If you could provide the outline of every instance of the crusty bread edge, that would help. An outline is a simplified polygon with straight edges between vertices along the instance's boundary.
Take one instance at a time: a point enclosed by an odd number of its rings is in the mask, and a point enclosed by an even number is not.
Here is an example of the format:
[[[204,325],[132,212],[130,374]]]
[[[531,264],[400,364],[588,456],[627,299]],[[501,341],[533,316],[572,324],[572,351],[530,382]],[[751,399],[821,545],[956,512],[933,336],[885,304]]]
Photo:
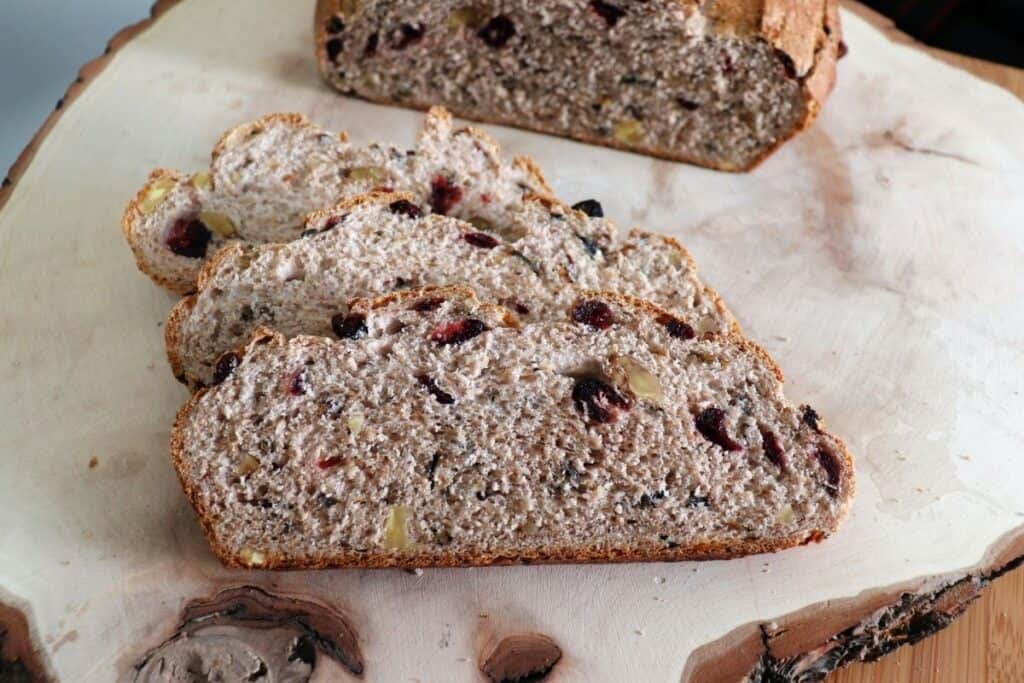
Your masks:
[[[257,565],[248,564],[220,543],[215,533],[212,515],[204,506],[198,492],[186,478],[184,426],[191,412],[211,388],[203,388],[190,397],[177,413],[170,435],[171,459],[179,480],[213,552],[225,567],[272,569],[318,569],[331,567],[385,568],[392,567],[458,567],[525,564],[604,563],[729,559],[748,555],[775,552],[796,546],[821,541],[835,532],[849,511],[856,489],[852,457],[843,441],[819,428],[819,432],[839,450],[843,488],[843,505],[830,525],[771,540],[701,541],[672,548],[650,544],[629,548],[600,547],[564,547],[514,553],[453,553],[449,552],[375,553],[319,553],[307,558],[285,557],[260,549],[265,559]],[[413,289],[356,301],[360,310],[375,310],[395,303],[445,291],[451,296],[462,296],[475,305],[498,309],[504,307],[479,302],[472,289],[462,286]],[[600,297],[653,316],[672,314],[645,300],[613,292],[590,291],[580,294]],[[236,352],[244,359],[252,346],[265,343],[288,344],[286,337],[262,325],[254,330],[248,342]],[[763,349],[741,336],[729,334],[720,336],[751,351],[770,367],[781,383],[783,376],[774,361]],[[509,310],[505,312],[516,328],[519,322]]]
[[[194,291],[195,287],[194,283],[181,281],[162,275],[155,269],[147,258],[141,243],[136,227],[143,216],[140,205],[155,182],[163,180],[172,180],[177,186],[184,178],[183,174],[175,170],[159,168],[152,171],[145,182],[126,206],[122,214],[121,225],[123,235],[134,256],[138,270],[147,276],[156,284],[176,294],[184,295]]]
[[[493,115],[485,117],[471,117],[455,108],[451,110],[457,115],[491,124],[508,126],[640,154],[671,161],[682,162],[728,172],[745,172],[753,170],[783,144],[813,123],[834,86],[841,33],[838,5],[838,0],[822,0],[824,4],[822,25],[806,27],[818,36],[810,69],[803,77],[802,86],[805,108],[804,114],[799,122],[770,145],[761,150],[744,165],[734,165],[724,161],[715,163],[683,153],[646,145],[629,145],[612,138],[597,137],[593,135],[566,133],[539,122],[529,123],[511,116]],[[335,88],[331,66],[326,51],[326,21],[339,10],[339,0],[317,0],[314,16],[314,47],[317,64],[323,78]],[[427,111],[437,103],[416,100],[396,101],[386,98],[375,98],[352,92],[343,92],[348,95],[380,104]],[[788,55],[798,49],[797,45],[790,45],[784,40],[774,41],[762,32],[760,36]],[[778,0],[770,9],[784,10],[787,0]],[[762,5],[760,20],[767,11]]]
[[[394,306],[398,307],[406,302],[427,298],[460,299],[470,307],[485,311],[501,323],[503,327],[517,329],[521,327],[518,317],[510,310],[501,305],[480,301],[471,287],[464,285],[448,285],[444,286],[428,286],[398,291],[374,297],[362,297],[354,299],[350,302],[350,310],[364,314]]]

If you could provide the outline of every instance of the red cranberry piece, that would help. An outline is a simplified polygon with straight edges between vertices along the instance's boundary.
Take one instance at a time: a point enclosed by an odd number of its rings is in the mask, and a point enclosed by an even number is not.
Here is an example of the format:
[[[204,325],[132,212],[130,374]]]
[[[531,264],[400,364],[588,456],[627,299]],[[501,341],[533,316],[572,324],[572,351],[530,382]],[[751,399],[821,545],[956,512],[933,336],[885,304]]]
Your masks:
[[[603,206],[596,199],[587,199],[572,205],[573,209],[581,211],[591,217],[604,217]]]
[[[618,6],[599,0],[592,0],[589,4],[591,10],[593,11],[605,21],[609,28],[614,27],[620,18],[625,15],[625,11]]]
[[[698,431],[708,440],[727,451],[737,451],[742,449],[742,445],[731,438],[728,433],[725,424],[725,412],[718,408],[711,407],[705,409],[697,416],[695,421]]]
[[[324,223],[323,227],[320,232],[325,232],[330,230],[343,223],[346,218],[348,214],[342,214],[340,215],[330,216]]]
[[[405,199],[401,199],[389,204],[389,210],[394,214],[404,215],[411,218],[420,218],[422,214],[421,210],[414,204]]]
[[[304,368],[294,372],[289,378],[287,384],[287,392],[293,396],[299,396],[305,394],[307,390],[307,381],[305,369]]]
[[[416,380],[428,390],[440,404],[449,405],[455,402],[454,397],[440,389],[432,378],[424,374],[416,375]]]
[[[489,204],[492,200],[492,198],[490,194],[486,193],[481,193],[480,198],[482,203],[487,204]]]
[[[339,54],[343,51],[344,45],[343,40],[339,37],[334,37],[326,42],[326,50],[329,61],[333,63],[335,62]]]
[[[827,479],[826,488],[830,496],[834,497],[838,494],[841,472],[841,467],[837,458],[829,449],[822,447],[817,450],[815,455],[820,465],[825,471]]]
[[[342,339],[359,339],[365,337],[368,332],[364,316],[356,314],[347,315],[340,313],[333,316],[331,320],[331,325],[332,329],[337,336]]]
[[[196,217],[182,217],[173,222],[167,230],[165,236],[165,243],[171,251],[178,255],[190,258],[201,258],[205,256],[211,236],[210,232],[202,222]]]
[[[430,204],[434,213],[445,214],[456,204],[462,199],[462,189],[449,181],[448,178],[442,175],[436,175],[431,182],[431,189]]]
[[[589,325],[595,329],[604,330],[609,328],[614,322],[614,317],[611,308],[605,303],[601,301],[593,299],[589,299],[578,303],[573,309],[571,315],[573,320],[580,323]]]
[[[666,329],[670,336],[686,340],[692,339],[695,335],[693,328],[688,324],[673,317],[666,315],[662,315],[658,320]]]
[[[499,15],[494,17],[478,32],[478,36],[489,46],[493,48],[502,48],[516,32],[515,26],[512,21],[503,15]]]
[[[612,386],[595,378],[578,378],[573,388],[572,397],[576,408],[594,422],[607,423],[616,421],[620,412],[630,409],[629,401],[617,392]]]
[[[820,416],[812,407],[805,405],[803,408],[802,418],[803,422],[817,432],[821,431],[819,426]]]
[[[426,298],[418,301],[410,307],[412,310],[423,313],[435,310],[446,300],[439,297],[433,298]]]
[[[336,466],[340,464],[343,460],[343,456],[329,456],[331,457],[324,458],[318,461],[317,464],[318,468],[323,469],[328,469]]]
[[[425,31],[422,25],[403,24],[393,38],[392,45],[395,49],[401,50],[422,40]]]
[[[787,458],[779,440],[776,434],[766,427],[760,425],[759,429],[762,439],[762,443],[766,457],[784,473],[787,468]]]
[[[368,38],[363,51],[364,56],[370,57],[376,54],[379,42],[379,37],[378,33],[373,33]]]
[[[233,372],[239,365],[241,361],[240,357],[234,352],[227,352],[218,359],[215,365],[213,377],[213,385],[218,385],[224,382]]]
[[[441,345],[458,345],[484,332],[487,328],[482,321],[471,318],[467,318],[459,320],[440,324],[431,331],[429,338]]]
[[[492,236],[481,232],[473,232],[463,234],[463,239],[468,243],[473,246],[486,249],[491,249],[499,245],[499,241]]]

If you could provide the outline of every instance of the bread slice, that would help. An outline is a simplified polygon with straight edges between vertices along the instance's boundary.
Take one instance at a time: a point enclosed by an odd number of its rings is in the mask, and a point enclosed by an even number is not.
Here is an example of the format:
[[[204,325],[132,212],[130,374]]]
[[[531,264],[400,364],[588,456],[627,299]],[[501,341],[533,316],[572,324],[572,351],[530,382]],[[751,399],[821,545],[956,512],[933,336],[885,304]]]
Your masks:
[[[361,333],[349,339],[303,336],[290,339],[264,328],[256,331],[247,347],[231,354],[218,384],[195,394],[179,412],[170,438],[174,465],[216,554],[226,565],[278,568],[488,565],[505,563],[641,561],[722,558],[771,551],[822,539],[837,528],[855,492],[852,462],[842,442],[824,431],[817,415],[786,402],[779,370],[761,349],[733,335],[681,336],[673,315],[641,300],[614,293],[584,292],[558,316],[521,327],[509,310],[478,301],[468,289],[455,287],[405,291],[353,304],[352,313],[362,317]]]
[[[317,0],[315,51],[324,78],[340,91],[375,101],[419,108],[439,103],[466,118],[512,125],[729,171],[751,169],[782,142],[813,122],[834,83],[840,31],[837,0],[766,0],[762,2],[657,0],[598,0],[552,3],[511,0],[498,5],[416,0]]]
[[[227,247],[209,262],[199,278],[199,291],[173,307],[164,329],[172,372],[194,389],[212,382],[220,354],[244,343],[255,327],[267,324],[288,337],[300,334],[343,335],[348,301],[412,287],[469,283],[486,302],[507,304],[526,322],[560,316],[579,288],[603,288],[649,297],[669,309],[692,328],[689,334],[737,330],[735,321],[712,289],[699,280],[692,258],[672,239],[636,231],[623,244],[615,244],[612,224],[542,197],[528,198],[518,212],[508,215],[503,232],[487,231],[451,217],[422,214],[410,194],[376,193],[349,199],[333,209],[312,213],[305,222],[307,237],[286,243]]]
[[[525,192],[549,194],[550,190],[536,166],[524,156],[507,163],[502,161],[497,144],[482,132],[471,128],[454,129],[449,112],[437,107],[429,112],[415,149],[406,150],[374,144],[364,147],[349,145],[344,134],[328,133],[299,114],[272,114],[228,131],[214,147],[210,168],[188,177],[171,170],[156,169],[126,208],[121,223],[139,268],[157,283],[179,294],[192,292],[204,260],[227,242],[250,244],[288,241],[300,237],[305,213],[335,204],[341,199],[375,189],[397,189],[414,193],[417,203],[439,213],[447,213],[486,224],[499,224],[508,212],[517,209]]]

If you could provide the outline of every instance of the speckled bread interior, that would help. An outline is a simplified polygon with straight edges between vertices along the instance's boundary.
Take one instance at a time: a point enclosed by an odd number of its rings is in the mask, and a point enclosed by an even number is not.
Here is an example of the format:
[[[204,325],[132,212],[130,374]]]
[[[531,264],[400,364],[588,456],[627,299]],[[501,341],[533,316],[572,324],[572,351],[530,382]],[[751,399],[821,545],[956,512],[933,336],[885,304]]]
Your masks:
[[[695,333],[736,330],[736,323],[715,292],[700,280],[690,255],[671,239],[635,230],[624,242],[614,240],[614,225],[546,198],[528,198],[517,211],[505,215],[499,227],[476,225],[428,212],[409,194],[378,193],[352,198],[331,209],[311,214],[304,223],[306,237],[282,244],[232,245],[210,260],[199,278],[199,292],[182,300],[171,312],[164,329],[172,372],[194,389],[212,382],[220,355],[244,343],[257,326],[266,325],[289,337],[304,334],[335,336],[345,334],[344,320],[349,300],[413,287],[470,284],[484,301],[508,305],[524,322],[563,317],[565,308],[580,288],[602,288],[648,297],[672,311]]]
[[[337,90],[371,100],[419,108],[438,103],[467,118],[512,125],[725,170],[747,170],[815,118],[833,83],[840,40],[836,0],[768,0],[758,3],[715,0],[700,3],[678,0],[558,0],[552,3],[515,0],[481,3],[457,1],[319,0],[316,18],[316,51],[323,75]]]
[[[390,145],[372,144],[362,147],[349,144],[345,135],[326,132],[299,114],[272,114],[229,130],[214,147],[210,168],[188,176],[172,170],[155,170],[124,211],[121,228],[141,270],[162,286],[181,294],[193,292],[203,264],[225,244],[254,244],[287,241],[301,237],[305,213],[333,205],[342,199],[376,189],[399,190],[414,194],[417,202],[438,213],[447,213],[484,224],[498,224],[507,213],[518,208],[525,193],[550,194],[550,190],[536,166],[526,157],[503,162],[497,145],[486,134],[471,128],[454,128],[448,111],[437,107],[428,113],[416,146],[408,151]]]
[[[564,317],[521,326],[510,310],[480,302],[464,287],[406,291],[352,306],[362,320],[362,333],[343,340],[305,336],[291,338],[259,329],[215,387],[197,393],[180,412],[172,434],[172,454],[183,484],[219,557],[229,565],[278,567],[467,565],[525,561],[641,560],[734,555],[771,550],[820,539],[834,530],[847,510],[854,488],[852,465],[843,444],[784,398],[780,372],[762,350],[733,335],[678,336],[670,314],[645,302],[617,294],[586,292],[571,304]]]

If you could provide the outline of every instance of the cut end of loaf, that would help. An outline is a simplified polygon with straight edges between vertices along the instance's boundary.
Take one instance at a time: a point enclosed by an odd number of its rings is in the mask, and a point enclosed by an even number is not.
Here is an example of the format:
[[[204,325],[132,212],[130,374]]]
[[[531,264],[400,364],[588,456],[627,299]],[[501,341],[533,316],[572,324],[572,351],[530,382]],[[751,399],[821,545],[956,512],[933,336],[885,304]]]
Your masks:
[[[356,4],[319,0],[316,50],[324,77],[340,91],[372,100],[424,109],[437,102],[468,118],[517,126],[729,171],[749,170],[780,144],[812,121],[832,86],[838,39],[838,18],[832,3],[816,3],[795,13],[769,1],[761,6],[714,3],[699,6],[674,0],[602,2],[547,5],[523,2],[504,3],[500,9],[487,10],[449,1],[428,3],[367,1]]]
[[[171,437],[175,467],[217,553],[228,565],[269,567],[478,565],[517,562],[631,561],[723,557],[770,551],[821,539],[834,531],[848,508],[854,489],[852,464],[843,444],[784,398],[773,365],[737,338],[681,334],[668,313],[614,294],[590,293],[573,302],[562,319],[518,328],[511,313],[479,301],[465,288],[437,288],[355,303],[353,313],[363,316],[358,334],[338,340],[260,332],[213,387],[196,395],[180,412]]]

